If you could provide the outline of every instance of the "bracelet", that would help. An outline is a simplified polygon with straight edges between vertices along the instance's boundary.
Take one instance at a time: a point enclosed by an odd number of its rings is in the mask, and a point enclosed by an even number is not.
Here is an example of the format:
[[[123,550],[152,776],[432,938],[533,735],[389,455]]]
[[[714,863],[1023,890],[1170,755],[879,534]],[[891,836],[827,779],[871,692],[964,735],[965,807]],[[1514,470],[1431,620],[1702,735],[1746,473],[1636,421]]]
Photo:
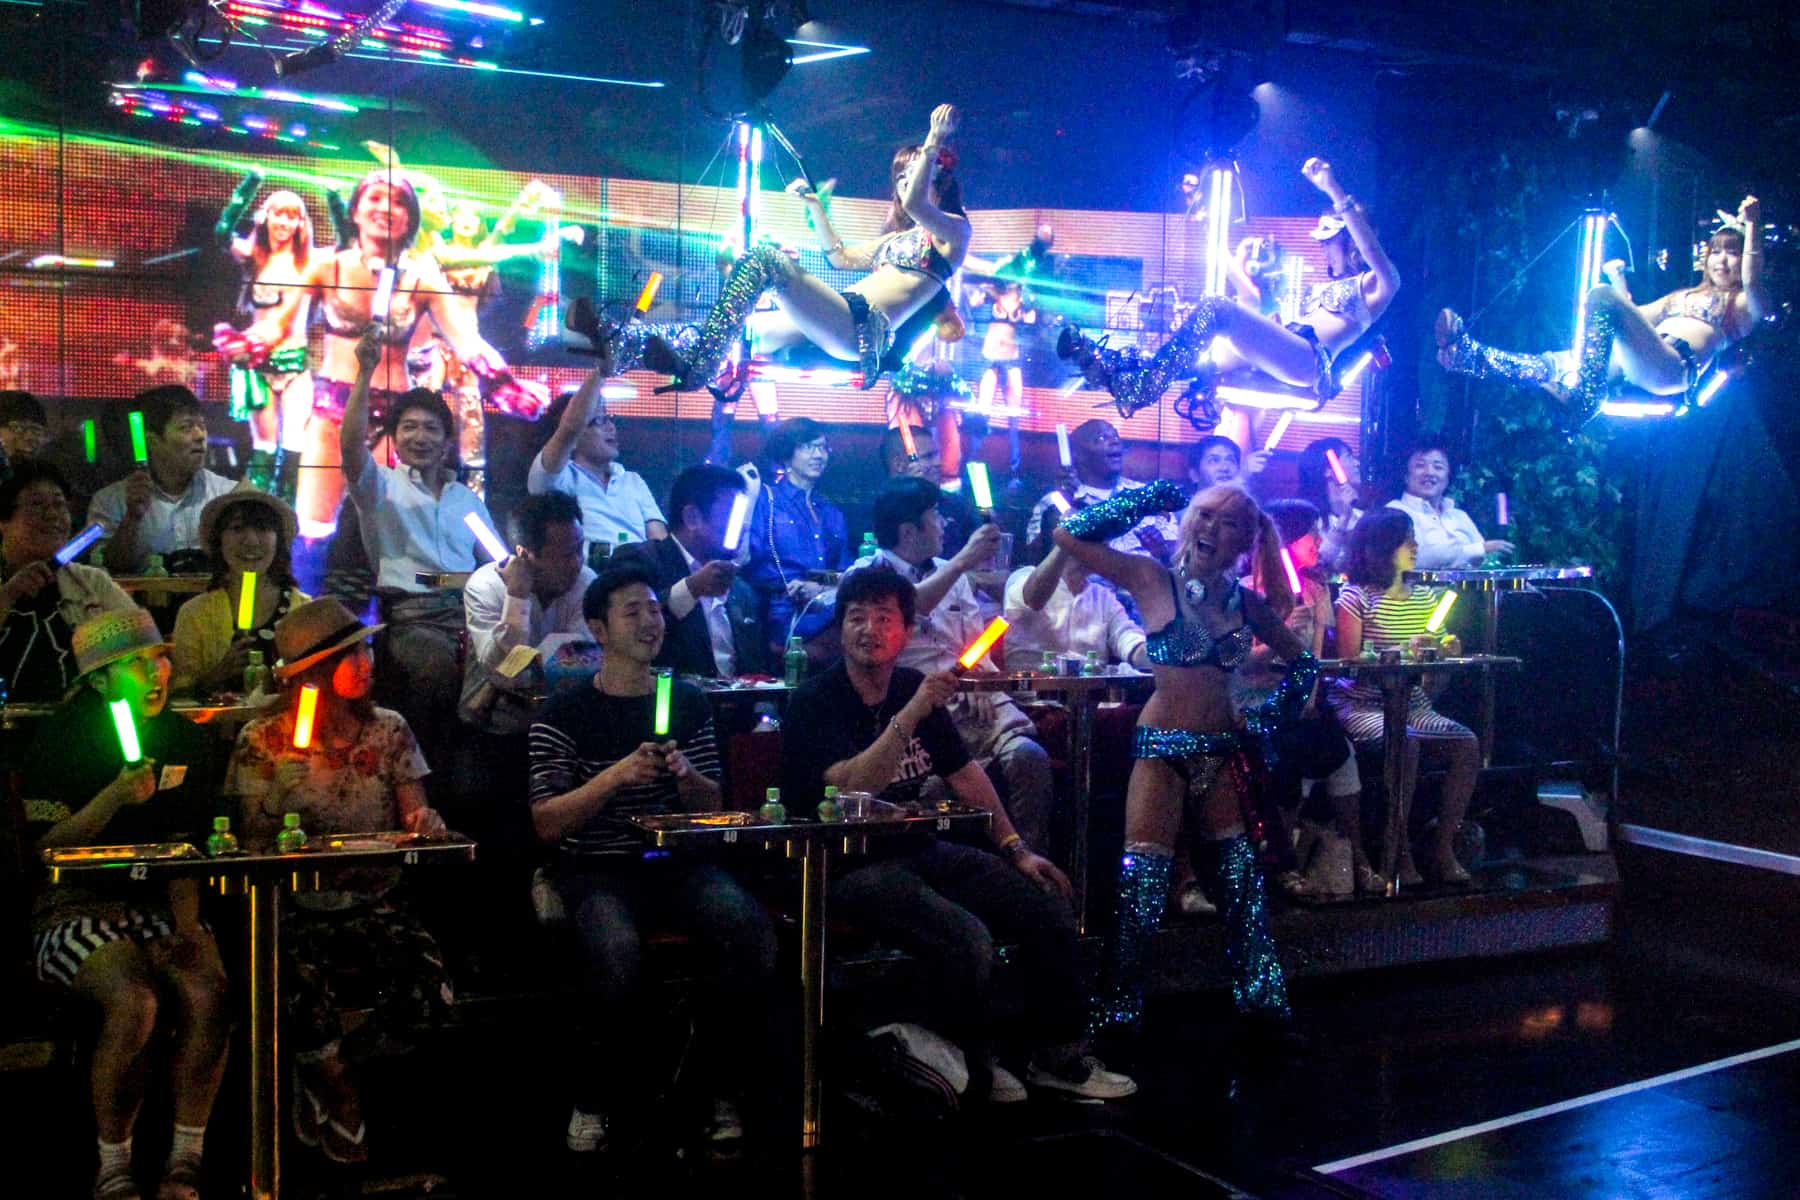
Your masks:
[[[844,250],[845,244],[841,239],[826,248],[824,252],[827,257],[840,253]]]
[[[887,728],[898,734],[903,741],[910,741],[913,735],[911,731],[903,726],[898,715],[894,716],[896,717],[891,718]]]
[[[1338,214],[1343,215],[1354,209],[1360,209],[1360,203],[1354,195],[1346,194],[1343,199],[1333,203],[1333,210]]]
[[[1014,831],[999,843],[998,848],[1002,854],[1015,855],[1018,848],[1023,846],[1023,836]]]

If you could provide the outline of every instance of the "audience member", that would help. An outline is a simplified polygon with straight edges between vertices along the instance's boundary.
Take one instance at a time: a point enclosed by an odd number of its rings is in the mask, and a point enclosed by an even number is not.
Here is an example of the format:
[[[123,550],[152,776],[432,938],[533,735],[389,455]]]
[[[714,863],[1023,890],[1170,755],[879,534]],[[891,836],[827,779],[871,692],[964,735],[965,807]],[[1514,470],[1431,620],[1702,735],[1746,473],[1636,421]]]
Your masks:
[[[0,482],[10,475],[15,462],[36,457],[48,438],[48,417],[42,403],[28,391],[7,389],[0,391]]]
[[[1000,532],[993,523],[981,525],[949,560],[940,557],[944,549],[942,520],[937,508],[941,489],[925,479],[903,477],[887,481],[874,504],[873,522],[878,551],[872,559],[859,559],[855,570],[889,568],[916,585],[916,625],[900,654],[901,666],[928,673],[950,670],[987,623],[967,574],[992,557]],[[1055,800],[1052,771],[1047,754],[1034,738],[1035,729],[1029,717],[1004,693],[974,692],[957,696],[947,707],[970,755],[991,772],[1003,790],[1011,822],[1032,849],[1047,849]],[[992,662],[984,657],[980,669],[993,670]]]
[[[1107,500],[1115,494],[1143,487],[1143,482],[1122,475],[1123,445],[1117,430],[1106,421],[1095,417],[1076,427],[1069,435],[1072,462],[1072,478],[1065,480],[1059,489],[1075,510]],[[1179,535],[1176,522],[1167,514],[1153,515],[1113,540],[1112,546],[1124,553],[1143,553],[1164,562]],[[1041,536],[1047,537],[1044,515],[1055,507],[1049,492],[1034,505],[1025,534],[1025,542],[1035,544]]]
[[[1103,661],[1124,663],[1140,670],[1148,670],[1145,633],[1124,608],[1112,587],[1094,579],[1089,569],[1052,543],[1038,565],[1015,569],[1006,583],[1004,614],[1009,623],[1006,638],[1006,652],[1012,669],[1032,669],[1043,652],[1083,655],[1095,651]]]
[[[205,468],[208,440],[205,412],[195,394],[183,385],[169,383],[136,394],[131,407],[143,414],[148,462],[123,479],[96,492],[89,506],[88,521],[101,523],[107,532],[99,556],[111,572],[123,574],[144,571],[152,554],[166,556],[178,551],[202,549],[198,525],[206,502],[235,488],[236,482]]]
[[[1203,438],[1188,446],[1185,457],[1188,483],[1194,492],[1223,483],[1248,484],[1249,480],[1263,471],[1270,456],[1270,451],[1257,449],[1245,459],[1238,443],[1231,438],[1215,434]]]
[[[443,834],[446,823],[427,803],[422,781],[430,770],[404,717],[372,702],[375,662],[366,640],[372,632],[335,599],[323,598],[298,606],[276,624],[275,639],[282,660],[277,672],[289,699],[276,713],[254,719],[242,729],[231,757],[226,792],[238,798],[244,839],[254,845],[270,845],[290,812],[308,832],[356,833],[401,830],[424,835]],[[292,1121],[304,1144],[316,1144],[333,1162],[359,1163],[368,1157],[366,1130],[354,1065],[387,1037],[423,1023],[442,1023],[454,997],[438,946],[396,892],[401,872],[386,868],[337,873],[323,890],[295,891],[281,922],[283,1037],[291,1043],[299,1086]],[[297,700],[307,685],[318,689],[311,744],[304,749],[294,747]],[[354,1026],[345,1019],[349,1010],[369,1007],[369,1018]]]
[[[1388,507],[1402,511],[1412,520],[1417,547],[1417,568],[1423,570],[1464,568],[1479,565],[1488,554],[1509,555],[1516,549],[1510,541],[1484,538],[1472,519],[1446,493],[1453,471],[1447,448],[1439,440],[1427,439],[1408,452],[1403,496],[1388,502]]]
[[[42,890],[33,914],[34,954],[40,978],[64,986],[96,1010],[99,1018],[88,1076],[98,1139],[99,1168],[93,1195],[104,1200],[138,1196],[131,1163],[133,1136],[162,1033],[172,1035],[169,1069],[175,1133],[156,1195],[161,1200],[197,1200],[205,1130],[224,1070],[230,1020],[223,965],[215,941],[200,917],[200,878],[181,879],[161,888],[120,880],[65,883]],[[168,709],[169,650],[149,613],[136,607],[101,614],[76,626],[71,641],[77,672],[87,686],[43,722],[25,772],[23,791],[40,848],[204,840],[218,795],[211,736]],[[109,704],[128,701],[144,757],[124,766]]]
[[[851,561],[847,527],[843,512],[817,494],[817,487],[830,461],[830,450],[823,426],[807,418],[795,418],[779,425],[766,443],[766,458],[782,473],[776,481],[761,487],[746,535],[750,545],[750,559],[743,575],[759,595],[772,651],[778,656],[791,633],[808,641],[830,623],[830,609],[807,611],[825,590],[827,585],[806,579],[808,571],[842,571]]]
[[[1107,1071],[1080,1040],[1086,994],[1076,962],[1076,929],[1066,877],[1015,831],[986,774],[970,758],[946,708],[956,695],[956,675],[946,670],[927,675],[900,665],[914,619],[915,589],[905,575],[865,568],[848,575],[840,586],[835,610],[844,649],[843,660],[799,688],[788,705],[788,724],[807,736],[790,740],[783,793],[804,808],[816,802],[826,785],[875,793],[894,804],[915,801],[929,776],[941,777],[958,800],[991,813],[995,853],[932,838],[848,871],[832,883],[832,911],[915,956],[930,975],[933,1004],[925,1020],[963,1048],[970,1070],[969,1095],[1004,1103],[1025,1099],[1025,1086],[993,1056],[996,1051],[1026,1054],[1026,1076],[1035,1086],[1084,1098],[1112,1100],[1137,1090],[1130,1078]],[[1002,941],[1014,945],[1029,1001],[1020,1028],[1000,1028],[994,1002],[995,945]]]
[[[11,701],[55,702],[63,696],[79,673],[70,648],[72,631],[80,623],[105,611],[136,608],[134,602],[103,570],[74,562],[58,567],[52,556],[70,539],[71,527],[67,481],[55,467],[38,459],[16,463],[12,476],[0,484],[0,633],[0,678],[5,678]]]
[[[617,420],[608,411],[600,391],[611,364],[603,361],[572,395],[559,398],[548,413],[554,427],[547,442],[530,464],[526,486],[533,495],[558,490],[574,495],[581,504],[583,532],[589,543],[617,544],[622,534],[634,542],[667,537],[667,523],[643,477],[620,464]]]
[[[1361,481],[1360,458],[1348,443],[1338,437],[1316,439],[1301,451],[1297,465],[1297,497],[1312,504],[1323,517],[1319,561],[1327,574],[1341,573],[1344,567],[1349,533],[1362,518],[1364,510],[1358,506]],[[1335,453],[1346,480],[1339,483],[1327,452]]]
[[[671,488],[668,511],[675,527],[671,536],[657,543],[628,547],[615,557],[622,562],[640,561],[650,572],[669,625],[656,665],[692,675],[730,679],[738,675],[768,673],[771,665],[768,641],[755,593],[738,577],[737,554],[722,547],[733,505],[745,492],[745,479],[737,472],[721,465],[705,464],[682,471]]]
[[[275,665],[274,625],[294,607],[311,599],[297,588],[290,555],[297,532],[297,516],[285,501],[246,483],[208,502],[202,512],[198,538],[208,553],[213,573],[207,590],[182,604],[176,615],[173,639],[173,692],[207,695],[241,690],[251,650],[263,652],[265,665]],[[254,609],[249,630],[238,627],[245,573],[254,573]]]
[[[937,438],[932,430],[912,425],[917,458],[909,461],[899,427],[891,427],[883,435],[880,446],[885,479],[909,475],[940,483],[942,463]],[[947,545],[961,545],[981,521],[968,501],[958,492],[942,490],[939,508],[945,524],[945,541]]]
[[[712,959],[717,980],[702,1022],[709,1051],[694,1060],[718,1066],[711,1139],[724,1142],[742,1135],[733,1092],[747,1083],[767,1044],[776,946],[771,920],[758,902],[721,866],[693,857],[648,859],[629,816],[720,808],[719,762],[708,701],[685,682],[674,684],[668,734],[654,733],[654,662],[663,642],[664,616],[650,573],[638,564],[612,565],[587,589],[583,612],[605,655],[593,685],[550,700],[531,730],[531,807],[537,837],[559,849],[553,878],[574,926],[583,960],[582,1050],[574,1057],[576,1100],[567,1131],[567,1146],[578,1153],[601,1149],[611,1120],[640,1110],[653,1091],[654,1011],[642,977],[642,929],[670,925],[699,939]]]

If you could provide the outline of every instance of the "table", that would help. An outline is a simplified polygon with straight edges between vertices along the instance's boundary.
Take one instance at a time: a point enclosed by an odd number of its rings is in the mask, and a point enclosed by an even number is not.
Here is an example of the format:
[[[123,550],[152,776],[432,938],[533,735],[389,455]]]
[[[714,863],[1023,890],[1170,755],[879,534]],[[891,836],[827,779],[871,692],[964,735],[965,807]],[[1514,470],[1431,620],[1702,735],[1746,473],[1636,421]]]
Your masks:
[[[473,861],[476,843],[455,834],[434,838],[393,831],[319,836],[304,850],[288,854],[255,852],[210,859],[186,843],[46,849],[42,856],[54,885],[65,876],[119,878],[154,885],[187,878],[204,879],[223,894],[235,890],[246,896],[250,976],[249,1079],[250,1170],[248,1195],[254,1200],[275,1200],[280,1196],[281,1084],[278,1051],[280,896],[284,880],[290,890],[319,887],[322,874],[334,867],[414,864]]]
[[[799,857],[802,863],[800,928],[801,932],[800,978],[802,989],[802,1150],[813,1150],[822,1144],[823,1079],[819,1067],[819,1038],[824,1016],[826,904],[829,859],[834,845],[844,854],[866,853],[869,840],[921,832],[984,831],[992,824],[989,812],[953,803],[935,808],[904,808],[876,800],[877,818],[854,822],[793,821],[785,824],[763,824],[755,814],[743,812],[693,813],[636,816],[629,819],[653,846],[676,848],[689,845],[754,844],[769,848],[780,846],[788,857]]]
[[[1481,653],[1491,656],[1498,653],[1497,642],[1500,594],[1505,591],[1528,590],[1536,583],[1592,578],[1593,568],[1585,565],[1560,567],[1537,564],[1520,564],[1513,567],[1415,570],[1404,573],[1404,582],[1477,591],[1485,597]],[[1493,749],[1496,699],[1492,674],[1488,673],[1482,678],[1478,725],[1483,766],[1490,764]]]
[[[1086,934],[1089,859],[1092,749],[1094,712],[1098,693],[1130,687],[1154,686],[1153,675],[1130,670],[1119,674],[1065,676],[1023,672],[963,676],[959,683],[959,692],[1025,692],[1062,697],[1072,713],[1071,753],[1073,836],[1069,867],[1079,933]]]
[[[246,721],[265,712],[264,706],[241,703],[219,703],[186,699],[172,700],[167,706],[170,710],[199,724],[207,724],[217,721],[228,723],[235,721]],[[63,708],[61,704],[23,702],[6,704],[0,710],[0,728],[13,729],[48,717]]]
[[[1494,668],[1520,666],[1520,658],[1485,654],[1450,658],[1418,659],[1389,650],[1381,659],[1322,660],[1319,675],[1374,681],[1383,693],[1383,776],[1387,805],[1382,871],[1395,895],[1399,887],[1395,871],[1401,840],[1405,835],[1403,826],[1402,787],[1404,775],[1405,737],[1411,687],[1426,674],[1481,671],[1491,680]]]

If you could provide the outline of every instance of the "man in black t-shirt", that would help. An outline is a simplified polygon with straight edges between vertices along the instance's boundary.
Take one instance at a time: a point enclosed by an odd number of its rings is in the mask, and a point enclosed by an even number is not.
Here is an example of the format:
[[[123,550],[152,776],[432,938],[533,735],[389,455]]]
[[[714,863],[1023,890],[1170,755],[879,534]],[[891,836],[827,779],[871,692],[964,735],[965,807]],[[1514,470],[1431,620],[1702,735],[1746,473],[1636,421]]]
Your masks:
[[[91,1078],[100,1160],[95,1196],[136,1196],[131,1160],[133,1132],[149,1074],[154,1030],[172,1025],[176,1041],[171,1068],[175,1132],[158,1195],[166,1200],[197,1197],[204,1133],[224,1068],[228,1028],[224,972],[216,944],[199,919],[199,880],[182,880],[164,887],[123,880],[45,888],[33,912],[34,949],[40,978],[66,986],[98,1007],[101,1017]],[[75,627],[70,643],[83,684],[78,694],[43,722],[27,767],[24,788],[27,812],[38,848],[172,841],[203,843],[218,799],[210,735],[166,708],[170,670],[168,648],[148,611],[135,607],[90,618]],[[125,762],[109,703],[129,703],[143,757],[135,764]]]
[[[742,1137],[734,1094],[742,1090],[766,1045],[776,946],[769,916],[733,877],[715,864],[665,856],[648,857],[628,815],[720,809],[719,763],[708,702],[696,688],[674,685],[668,736],[654,735],[654,661],[664,640],[664,616],[648,569],[626,564],[606,570],[590,585],[583,599],[583,616],[605,655],[592,685],[560,694],[546,706],[530,730],[532,820],[539,839],[559,848],[555,879],[585,959],[584,1047],[567,1137],[570,1150],[591,1153],[605,1144],[610,1115],[642,1106],[657,1092],[650,1053],[658,1042],[641,980],[642,926],[678,929],[705,945],[716,965],[713,1010],[700,1016],[720,1079],[710,1135],[716,1143]]]
[[[834,617],[840,627],[844,658],[821,676],[800,686],[790,702],[785,726],[805,736],[790,736],[785,794],[802,807],[816,801],[825,785],[879,794],[890,801],[914,800],[928,775],[941,776],[957,799],[990,812],[997,854],[933,838],[921,848],[856,867],[831,883],[832,911],[916,956],[933,976],[931,1025],[963,1047],[971,1076],[970,1093],[1004,1103],[1026,1098],[1024,1084],[989,1055],[990,1040],[1016,1032],[1014,1049],[1029,1055],[1026,1076],[1033,1085],[1091,1099],[1119,1098],[1137,1090],[1130,1078],[1107,1071],[1082,1042],[1086,1003],[1076,963],[1076,929],[1068,880],[1056,866],[1030,850],[1014,830],[988,776],[969,756],[943,705],[956,693],[957,677],[949,671],[927,676],[896,666],[914,618],[914,586],[895,571],[877,567],[852,572],[839,584]],[[1034,1028],[1006,1032],[994,1028],[991,981],[998,941],[1016,944],[1032,1001],[1025,1016]]]

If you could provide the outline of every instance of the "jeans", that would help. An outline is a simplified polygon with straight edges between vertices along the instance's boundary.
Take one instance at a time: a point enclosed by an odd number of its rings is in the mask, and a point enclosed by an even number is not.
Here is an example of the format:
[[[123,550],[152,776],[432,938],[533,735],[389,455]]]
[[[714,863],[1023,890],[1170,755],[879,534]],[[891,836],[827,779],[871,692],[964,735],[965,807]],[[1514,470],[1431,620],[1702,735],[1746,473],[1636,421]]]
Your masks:
[[[558,869],[556,881],[579,941],[583,964],[585,1054],[576,1088],[576,1104],[586,1112],[615,1111],[648,1098],[655,1086],[656,1016],[643,987],[643,928],[678,931],[697,940],[710,968],[711,982],[696,1018],[705,1053],[696,1053],[696,1062],[715,1063],[724,1082],[743,1083],[772,1039],[770,1013],[777,948],[773,926],[765,910],[730,874],[712,863],[654,860]]]
[[[930,981],[928,1012],[890,1014],[888,1019],[916,1018],[961,1045],[973,1069],[985,1067],[994,1021],[993,979],[997,941],[1014,944],[1029,1000],[1017,1038],[1027,1051],[1074,1042],[1082,1035],[1086,1001],[1076,962],[1076,925],[1073,912],[1063,898],[1043,891],[998,855],[948,842],[936,841],[916,852],[861,866],[832,881],[830,910],[922,962]]]

